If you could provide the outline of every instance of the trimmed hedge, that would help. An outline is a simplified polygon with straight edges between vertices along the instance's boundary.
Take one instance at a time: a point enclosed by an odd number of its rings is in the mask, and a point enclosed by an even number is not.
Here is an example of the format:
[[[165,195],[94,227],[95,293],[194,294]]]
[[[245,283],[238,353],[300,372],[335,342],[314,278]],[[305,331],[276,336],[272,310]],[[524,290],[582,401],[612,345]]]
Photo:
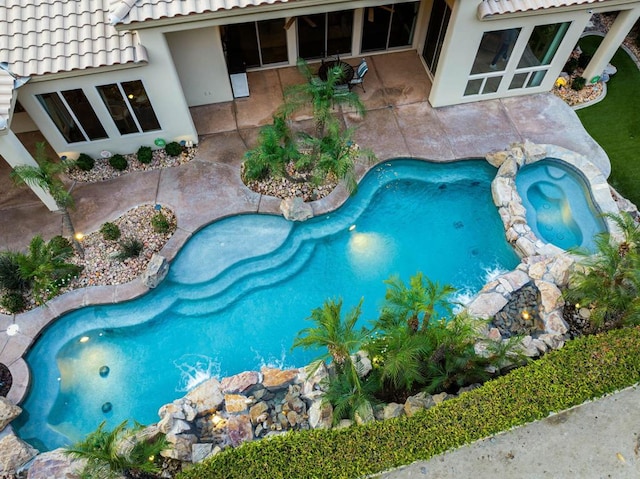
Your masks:
[[[354,478],[377,473],[430,457],[474,441],[547,416],[552,412],[562,410],[640,382],[640,327],[612,331],[601,335],[584,337],[568,342],[563,349],[549,353],[539,360],[497,379],[487,382],[483,386],[417,414],[411,418],[401,418],[338,430],[316,430],[299,432],[248,443],[236,449],[228,449],[178,475],[178,479],[237,478],[258,477],[281,478]]]

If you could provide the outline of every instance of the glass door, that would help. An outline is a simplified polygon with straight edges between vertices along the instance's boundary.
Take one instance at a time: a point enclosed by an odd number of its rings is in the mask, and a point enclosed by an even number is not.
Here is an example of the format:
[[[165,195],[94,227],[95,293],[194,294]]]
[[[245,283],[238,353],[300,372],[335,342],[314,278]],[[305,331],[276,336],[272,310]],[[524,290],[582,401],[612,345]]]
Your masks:
[[[435,75],[439,58],[446,33],[451,14],[451,10],[445,0],[434,0],[428,26],[427,34],[422,54],[428,68],[432,75]]]

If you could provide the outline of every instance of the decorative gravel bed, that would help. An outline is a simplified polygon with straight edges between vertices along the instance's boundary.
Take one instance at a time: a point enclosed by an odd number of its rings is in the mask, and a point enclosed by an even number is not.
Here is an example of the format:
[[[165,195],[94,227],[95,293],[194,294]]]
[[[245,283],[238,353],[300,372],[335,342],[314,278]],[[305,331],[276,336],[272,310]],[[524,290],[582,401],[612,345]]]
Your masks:
[[[95,159],[95,165],[90,171],[84,171],[78,168],[74,168],[68,171],[67,175],[70,179],[81,182],[95,182],[104,181],[124,175],[134,171],[145,171],[165,168],[169,167],[178,166],[192,160],[197,155],[197,147],[184,147],[182,154],[175,156],[169,156],[163,148],[154,150],[152,154],[152,161],[147,164],[139,162],[135,153],[123,155],[129,164],[126,169],[121,171],[117,170],[110,165],[108,158],[99,158]]]
[[[112,222],[120,228],[121,236],[119,240],[112,241],[106,240],[99,231],[87,235],[81,241],[84,251],[84,259],[76,255],[68,261],[83,266],[81,274],[60,290],[60,294],[76,289],[91,286],[123,284],[132,281],[144,271],[153,254],[161,250],[176,229],[176,218],[174,213],[165,207],[160,210],[168,220],[170,227],[168,233],[158,233],[154,231],[151,220],[158,211],[154,205],[143,205],[130,210]],[[122,260],[115,258],[120,250],[119,242],[127,238],[136,238],[142,243],[143,248],[139,256]],[[27,310],[35,308],[38,304],[32,295],[27,295]],[[0,305],[0,313],[11,314],[5,310]]]

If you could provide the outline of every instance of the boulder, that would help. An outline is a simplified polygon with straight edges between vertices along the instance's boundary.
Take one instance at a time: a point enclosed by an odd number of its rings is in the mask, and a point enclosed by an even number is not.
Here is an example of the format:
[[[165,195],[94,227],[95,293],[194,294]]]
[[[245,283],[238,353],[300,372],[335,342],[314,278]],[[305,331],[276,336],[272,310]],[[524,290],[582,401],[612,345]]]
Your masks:
[[[305,203],[302,197],[295,197],[291,198],[287,198],[282,200],[280,204],[280,209],[286,219],[292,221],[304,221],[313,217],[313,211],[311,205],[307,203]]]
[[[260,374],[255,371],[246,371],[230,377],[226,377],[222,379],[220,387],[222,392],[226,394],[229,393],[243,393],[260,382]]]
[[[271,391],[285,388],[292,384],[297,377],[299,372],[298,369],[281,370],[279,369],[263,367],[261,371],[263,378],[262,382],[265,388]]]
[[[228,414],[232,414],[243,413],[248,410],[248,405],[252,401],[245,396],[238,394],[226,394],[224,397],[225,405],[225,409]]]
[[[37,455],[38,451],[25,442],[19,439],[12,431],[0,439],[0,477],[11,477],[24,465]]]
[[[196,443],[192,445],[192,451],[191,462],[195,464],[201,462],[212,453],[213,449],[213,444],[209,443]]]
[[[351,357],[354,365],[356,369],[358,376],[362,378],[368,375],[372,370],[372,365],[371,361],[368,356],[367,352],[363,351],[359,351]]]
[[[418,411],[432,407],[435,403],[430,395],[426,393],[422,392],[414,396],[410,396],[406,401],[404,405],[404,411],[407,416],[410,417],[417,413]]]
[[[323,388],[329,375],[327,367],[324,362],[320,362],[316,368],[316,362],[300,371],[303,378],[301,396],[304,398],[312,401],[323,395]]]
[[[166,438],[171,447],[161,452],[161,456],[178,460],[182,462],[190,462],[192,458],[192,447],[197,441],[197,437],[192,434],[182,434],[178,435],[168,434]]]
[[[352,421],[348,419],[341,419],[335,427],[335,429],[342,429],[351,427],[353,425],[353,421]]]
[[[159,254],[154,253],[145,270],[142,275],[142,280],[145,285],[150,288],[156,288],[166,276],[169,270],[169,265],[165,257]]]
[[[360,425],[376,421],[374,413],[373,408],[370,402],[366,401],[361,404],[356,410],[354,414],[354,419],[356,424]]]
[[[263,401],[261,401],[251,407],[249,411],[249,415],[251,419],[252,424],[256,425],[263,422],[267,419],[268,415],[268,411],[269,407],[267,403]]]
[[[189,392],[185,397],[191,401],[197,412],[197,415],[200,416],[214,412],[219,409],[224,401],[224,396],[221,391],[221,387],[220,383],[217,379],[213,378],[202,383]]]
[[[485,293],[479,295],[468,305],[467,310],[472,317],[481,318],[488,318],[493,316],[499,312],[508,302],[504,296],[498,293]]]
[[[543,159],[547,157],[547,152],[545,147],[541,145],[536,144],[532,142],[527,139],[521,146],[523,152],[527,160],[527,163],[531,163]]]
[[[333,409],[330,403],[323,401],[320,399],[315,399],[308,411],[309,419],[309,424],[312,429],[327,429],[331,428],[333,421]]]
[[[253,440],[253,429],[249,415],[237,415],[229,418],[227,422],[227,434],[231,444],[235,447],[245,442]]]
[[[4,397],[0,396],[0,431],[4,430],[4,429],[10,422],[21,414],[22,410],[21,408],[15,405],[10,401]]]
[[[70,479],[80,477],[80,473],[86,464],[86,460],[82,459],[77,459],[70,455],[65,453],[64,449],[60,448],[49,452],[46,452],[36,456],[28,471],[27,479]]]
[[[402,416],[404,413],[404,405],[393,402],[385,405],[383,411],[383,419],[385,420]]]
[[[486,154],[485,157],[486,161],[496,168],[499,168],[509,156],[508,151],[498,151],[496,152],[491,152]]]

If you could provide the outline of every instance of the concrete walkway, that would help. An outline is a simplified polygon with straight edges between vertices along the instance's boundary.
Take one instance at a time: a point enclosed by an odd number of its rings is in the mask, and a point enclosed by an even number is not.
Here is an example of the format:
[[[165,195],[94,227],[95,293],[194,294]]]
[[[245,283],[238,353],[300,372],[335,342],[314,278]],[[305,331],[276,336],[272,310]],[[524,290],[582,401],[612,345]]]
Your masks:
[[[640,477],[640,388],[634,387],[596,401],[590,402],[530,424],[437,456],[428,461],[420,462],[380,475],[378,479],[465,479],[529,478],[533,479],[554,478],[599,479],[609,478],[620,479],[636,479]]]

